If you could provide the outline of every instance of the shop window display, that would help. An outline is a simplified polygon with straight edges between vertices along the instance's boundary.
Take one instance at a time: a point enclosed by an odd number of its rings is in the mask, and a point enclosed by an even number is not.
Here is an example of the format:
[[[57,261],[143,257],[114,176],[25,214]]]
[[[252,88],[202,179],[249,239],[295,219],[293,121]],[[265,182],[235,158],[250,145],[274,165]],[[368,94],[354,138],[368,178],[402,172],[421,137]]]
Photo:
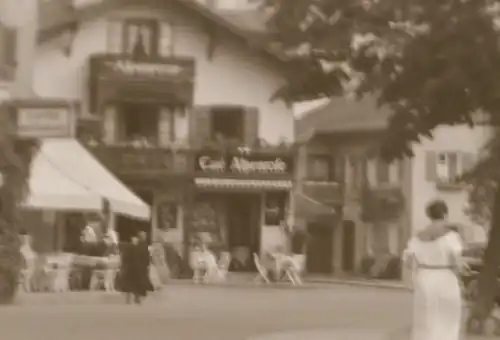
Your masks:
[[[287,194],[279,192],[280,193],[268,193],[266,194],[264,215],[265,219],[265,225],[271,226],[275,226],[280,225],[281,221],[285,220],[285,214],[286,202]]]

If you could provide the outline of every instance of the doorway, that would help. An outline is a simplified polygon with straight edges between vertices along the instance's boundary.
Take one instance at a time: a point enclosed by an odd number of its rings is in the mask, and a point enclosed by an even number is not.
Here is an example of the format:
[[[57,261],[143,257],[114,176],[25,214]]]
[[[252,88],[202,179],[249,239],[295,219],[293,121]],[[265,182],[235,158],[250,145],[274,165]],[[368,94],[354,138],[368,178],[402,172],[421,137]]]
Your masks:
[[[355,243],[356,239],[355,230],[355,223],[350,220],[345,220],[342,224],[342,247],[343,245],[342,254],[342,270],[348,273],[354,271],[355,267]]]
[[[119,242],[130,242],[132,236],[136,236],[141,231],[147,232],[148,244],[151,244],[151,221],[146,221],[133,219],[126,216],[117,215],[116,220],[116,229],[119,236]],[[153,202],[154,194],[152,191],[145,191],[135,191],[135,194],[150,206],[153,206]]]
[[[307,247],[307,272],[313,274],[333,274],[333,230],[330,225],[322,223],[310,223],[308,225],[309,243]]]
[[[253,253],[259,253],[260,243],[260,196],[257,194],[231,194],[227,196],[227,230],[229,251],[231,252],[232,258],[230,270],[244,272],[254,270]]]

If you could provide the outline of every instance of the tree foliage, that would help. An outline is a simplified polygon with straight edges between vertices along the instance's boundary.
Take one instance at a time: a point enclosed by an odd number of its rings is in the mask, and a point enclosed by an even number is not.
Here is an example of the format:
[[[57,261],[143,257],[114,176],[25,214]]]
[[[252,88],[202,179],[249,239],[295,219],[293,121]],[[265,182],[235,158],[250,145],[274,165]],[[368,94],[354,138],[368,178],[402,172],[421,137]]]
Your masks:
[[[494,124],[500,122],[500,116],[497,112],[500,105],[500,54],[498,50],[498,34],[495,24],[496,7],[487,0],[457,1],[410,0],[406,1],[385,0],[269,0],[275,10],[269,21],[276,42],[290,57],[289,66],[291,70],[288,85],[275,95],[288,100],[298,100],[332,96],[350,92],[359,97],[368,94],[376,96],[379,104],[390,107],[393,113],[390,122],[390,131],[383,149],[385,156],[390,159],[412,154],[411,145],[423,136],[430,136],[435,127],[442,124],[472,124],[475,112],[489,113]]]
[[[482,154],[483,154],[475,168],[468,173],[464,175],[464,179],[469,185],[468,207],[466,212],[473,221],[482,226],[488,227],[492,221],[494,204],[494,196],[500,180],[500,131],[496,128],[488,143],[484,146]]]
[[[268,0],[271,16],[268,24],[274,33],[275,44],[289,56],[290,75],[287,86],[279,90],[275,96],[290,101],[349,94],[361,98],[367,94],[376,97],[379,105],[388,107],[392,113],[382,148],[382,155],[389,160],[412,155],[411,147],[423,137],[432,137],[433,129],[440,125],[474,124],[479,115],[494,127],[500,126],[500,69],[499,30],[500,2],[487,0]],[[500,157],[500,134],[496,133],[486,149],[486,155],[472,177],[471,214],[492,219],[489,242],[485,254],[485,265],[479,280],[480,295],[472,316],[484,321],[493,305],[493,297],[498,292],[497,278],[500,261]]]
[[[0,170],[3,180],[3,184],[0,188],[0,303],[8,303],[12,302],[18,287],[21,259],[20,255],[19,226],[21,222],[19,206],[28,193],[28,183],[31,161],[37,150],[37,142],[25,140],[24,141],[16,139],[9,131],[9,125],[6,119],[7,116],[4,111],[0,121]]]

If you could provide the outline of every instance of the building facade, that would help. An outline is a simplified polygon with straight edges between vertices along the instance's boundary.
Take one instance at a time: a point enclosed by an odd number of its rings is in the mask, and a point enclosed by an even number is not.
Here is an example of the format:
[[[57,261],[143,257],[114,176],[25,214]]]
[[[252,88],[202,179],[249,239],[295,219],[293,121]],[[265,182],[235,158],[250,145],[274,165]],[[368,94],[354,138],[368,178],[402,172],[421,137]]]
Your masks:
[[[279,59],[262,49],[250,47],[243,31],[230,30],[224,18],[206,12],[203,8],[183,1],[131,1],[119,5],[102,3],[76,8],[73,22],[45,24],[39,36],[40,40],[36,53],[34,91],[40,97],[80,100],[83,116],[80,127],[90,150],[117,176],[153,207],[153,219],[147,224],[119,217],[115,223],[121,238],[125,240],[139,229],[147,230],[153,240],[162,238],[172,245],[181,256],[186,254],[195,234],[206,233],[214,247],[231,251],[243,263],[242,268],[250,265],[251,252],[260,253],[267,245],[283,241],[267,227],[277,226],[293,206],[290,194],[294,168],[291,145],[294,139],[294,121],[291,108],[279,101],[270,102],[270,97],[284,82]],[[98,123],[100,136],[92,135],[85,125],[93,120]]]
[[[429,223],[425,213],[425,206],[431,200],[440,198],[448,202],[450,221],[466,225],[473,223],[465,213],[467,198],[466,186],[455,179],[471,168],[488,137],[489,130],[487,126],[468,127],[464,126],[438,127],[433,133],[434,139],[424,139],[413,147],[414,158],[398,160],[388,165],[379,155],[379,148],[383,139],[387,122],[390,112],[376,109],[375,102],[368,98],[359,102],[337,99],[301,117],[297,123],[297,140],[300,146],[297,162],[299,188],[306,186],[308,182],[336,183],[341,189],[331,195],[341,204],[338,219],[332,219],[331,226],[332,257],[331,265],[335,273],[349,273],[363,271],[363,262],[368,258],[375,258],[376,262],[386,263],[392,257],[399,257],[406,246],[409,237]]]

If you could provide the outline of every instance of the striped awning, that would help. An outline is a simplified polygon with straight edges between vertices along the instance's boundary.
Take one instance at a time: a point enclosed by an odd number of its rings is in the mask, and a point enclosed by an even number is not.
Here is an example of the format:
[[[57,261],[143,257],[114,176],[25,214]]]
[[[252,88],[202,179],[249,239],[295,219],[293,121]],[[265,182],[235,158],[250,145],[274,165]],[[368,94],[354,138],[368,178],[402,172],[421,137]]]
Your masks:
[[[214,188],[237,189],[256,189],[279,190],[288,190],[292,188],[292,180],[258,180],[248,179],[206,178],[195,178],[195,183],[198,187],[205,188]]]

